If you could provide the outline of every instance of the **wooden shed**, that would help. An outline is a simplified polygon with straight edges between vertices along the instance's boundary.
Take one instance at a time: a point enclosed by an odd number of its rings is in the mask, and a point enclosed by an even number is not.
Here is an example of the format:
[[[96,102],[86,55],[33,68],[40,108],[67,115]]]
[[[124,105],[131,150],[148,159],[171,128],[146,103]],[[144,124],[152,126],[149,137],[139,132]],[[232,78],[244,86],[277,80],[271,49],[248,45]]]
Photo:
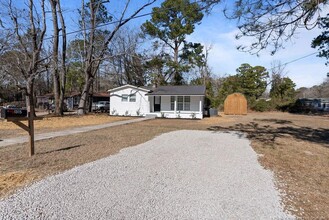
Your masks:
[[[235,93],[228,95],[224,102],[224,114],[229,115],[246,115],[247,113],[247,101],[244,95],[240,93]]]

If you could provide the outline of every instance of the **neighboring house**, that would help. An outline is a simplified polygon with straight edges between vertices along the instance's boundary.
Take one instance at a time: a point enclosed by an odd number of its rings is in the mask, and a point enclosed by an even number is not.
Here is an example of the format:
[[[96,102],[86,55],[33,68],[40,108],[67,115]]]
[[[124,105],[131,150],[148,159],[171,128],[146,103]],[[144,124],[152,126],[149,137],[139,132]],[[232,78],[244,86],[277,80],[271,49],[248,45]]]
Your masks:
[[[176,118],[194,118],[203,119],[203,111],[205,92],[205,86],[169,86],[147,87],[138,87],[130,85],[125,85],[120,87],[109,90],[110,94],[110,115],[121,115],[140,116],[153,115],[157,117]]]
[[[316,110],[321,111],[329,111],[329,98],[316,98],[315,100],[314,98],[313,105],[313,106]]]
[[[79,92],[73,92],[65,96],[64,101],[64,102],[67,106],[68,110],[72,110],[77,109],[80,101],[81,93]],[[53,93],[49,93],[49,94],[42,95],[40,96],[36,96],[37,104],[38,108],[40,108],[47,109],[50,105],[54,103],[54,97]],[[106,92],[100,92],[98,93],[94,93],[90,98],[90,100],[92,96],[92,103],[96,103],[100,101],[109,101],[109,94]]]
[[[50,105],[54,99],[54,97],[52,93],[48,93],[48,94],[36,96],[36,105],[37,103],[36,107],[40,109],[48,109]]]
[[[77,92],[73,93],[71,93],[67,98],[67,103],[68,109],[72,110],[77,109],[80,101],[81,95],[81,93]],[[94,94],[90,95],[89,99],[90,101],[92,96],[92,106],[96,105],[99,101],[109,101],[109,94],[106,92],[101,92],[97,93],[92,93]]]
[[[329,111],[329,98],[301,98],[299,100],[303,106],[308,107],[315,110],[320,111]]]
[[[80,102],[81,93],[77,92],[73,92],[67,96],[66,101],[67,107],[69,110],[73,110],[78,108],[79,100]]]

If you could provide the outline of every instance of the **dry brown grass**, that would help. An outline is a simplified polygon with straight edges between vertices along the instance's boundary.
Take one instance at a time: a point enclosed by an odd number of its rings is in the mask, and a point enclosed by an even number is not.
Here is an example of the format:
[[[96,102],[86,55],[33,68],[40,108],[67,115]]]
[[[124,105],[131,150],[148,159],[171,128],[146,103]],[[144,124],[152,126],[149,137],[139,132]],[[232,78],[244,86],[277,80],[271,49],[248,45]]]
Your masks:
[[[214,132],[220,132],[233,131],[246,133],[251,142],[254,149],[257,153],[262,155],[259,160],[264,167],[273,171],[277,180],[278,187],[287,194],[284,198],[285,207],[298,216],[306,219],[313,218],[329,219],[329,171],[329,118],[322,116],[312,116],[294,115],[282,113],[253,113],[246,116],[226,116],[196,120],[159,119],[104,129],[91,132],[46,140],[36,142],[36,155],[32,158],[27,157],[26,144],[0,148],[0,197],[4,197],[23,185],[70,168],[114,154],[124,148],[145,142],[165,132],[182,129],[193,129],[210,130]],[[67,117],[70,121],[69,126],[73,125],[75,120],[80,123],[81,118]],[[93,119],[99,121],[104,122],[105,119]],[[63,129],[60,125],[57,129]]]
[[[76,115],[66,115],[62,117],[58,117],[51,115],[44,116],[42,120],[36,120],[34,123],[35,129],[35,133],[41,133],[59,130],[68,129],[76,127],[101,124],[123,120],[132,119],[129,117],[117,117],[113,116],[109,117],[108,114],[91,114],[82,116]],[[27,133],[16,125],[10,122],[5,122],[7,121],[0,120],[0,132],[1,130],[0,138],[6,138],[15,137],[18,135],[27,135]],[[27,122],[22,122],[27,125]]]

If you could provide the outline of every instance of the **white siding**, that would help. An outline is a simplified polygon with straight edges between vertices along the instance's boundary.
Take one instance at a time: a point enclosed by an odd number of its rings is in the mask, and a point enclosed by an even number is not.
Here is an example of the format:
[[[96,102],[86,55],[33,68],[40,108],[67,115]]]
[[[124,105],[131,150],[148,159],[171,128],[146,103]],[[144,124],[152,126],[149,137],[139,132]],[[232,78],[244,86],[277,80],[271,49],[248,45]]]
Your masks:
[[[136,88],[126,88],[121,90],[115,91],[110,93],[110,115],[123,115],[138,116],[137,112],[139,111],[139,116],[143,116],[148,113],[149,113],[149,106],[148,97],[144,95],[148,92],[135,89]],[[127,94],[128,95],[136,93],[136,102],[130,102],[128,97],[128,102],[122,102],[122,94]]]
[[[203,108],[204,96],[190,96],[190,111],[177,111],[171,110],[171,96],[161,96],[161,112],[155,112],[153,107],[154,103],[154,96],[146,96],[146,92],[132,86],[122,88],[114,89],[114,91],[110,91],[110,115],[131,116],[138,116],[137,112],[139,111],[139,116],[144,116],[147,114],[153,114],[158,117],[175,118],[192,118],[203,119]],[[136,93],[136,102],[130,102],[129,97],[127,102],[122,102],[122,95],[130,95]]]
[[[199,110],[200,103],[200,99],[201,97],[203,101],[203,98],[204,97],[196,96],[191,96],[190,109],[190,111],[193,111],[198,112]],[[203,102],[202,103],[202,110],[203,108]]]
[[[171,109],[170,96],[162,96],[161,99],[161,111],[171,111]]]

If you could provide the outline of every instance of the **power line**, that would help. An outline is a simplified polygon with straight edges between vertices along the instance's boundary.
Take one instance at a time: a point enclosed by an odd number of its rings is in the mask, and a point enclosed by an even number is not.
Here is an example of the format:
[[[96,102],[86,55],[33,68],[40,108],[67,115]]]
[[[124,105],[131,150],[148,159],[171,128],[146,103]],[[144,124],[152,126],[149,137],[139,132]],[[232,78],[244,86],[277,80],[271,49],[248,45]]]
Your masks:
[[[308,54],[298,58],[292,60],[285,63],[284,64],[275,66],[269,69],[270,70],[272,70],[281,66],[285,67],[287,65],[292,63],[306,58],[314,55],[318,53],[319,52],[315,52]],[[271,84],[272,82],[273,84],[274,79],[270,80],[267,84],[267,86]],[[288,72],[287,72],[280,77],[284,77],[288,75]]]
[[[139,18],[148,16],[153,14],[153,12],[148,12],[150,13],[145,13],[140,15],[136,15],[136,16],[132,18],[128,18],[120,20],[113,21],[104,23],[97,26],[95,29],[98,29],[105,26],[121,22],[123,22],[130,19],[131,20]],[[69,32],[65,35],[69,35],[77,33],[88,30],[92,30],[92,28],[88,28],[84,29],[80,29],[75,31]],[[160,11],[162,11],[174,9],[176,7],[173,7],[169,8],[165,8]],[[44,38],[44,40],[49,40],[53,38],[53,36],[51,37]],[[203,1],[197,1],[199,2],[194,2],[196,3],[200,3]],[[61,36],[60,34],[59,36]]]
[[[101,24],[94,28],[97,30],[98,29],[106,26],[109,25],[121,22],[126,22],[124,21],[136,19],[144,17],[149,16],[153,14],[153,12],[148,12],[150,13],[146,13],[139,15],[137,15],[132,18],[124,18],[126,19],[112,21]],[[74,31],[68,32],[67,31],[66,35],[70,35],[85,31],[90,30],[92,30],[92,28],[87,28],[85,29],[79,29]],[[177,7],[171,7],[169,8],[164,8],[161,10],[159,11],[164,11],[174,9]],[[50,36],[52,37],[47,37],[43,39],[46,40],[44,41],[53,39],[54,35]],[[192,2],[194,3],[203,3],[203,1],[201,0],[197,1]],[[70,10],[67,11],[73,11],[78,10],[80,9],[72,9]],[[57,35],[60,37],[63,35],[61,34]],[[199,9],[202,10],[202,9],[203,8]]]
[[[153,14],[153,12],[149,12],[151,13],[147,13],[133,17],[134,18],[128,18],[120,20],[113,21],[105,23],[102,24],[97,26],[97,27],[94,28],[97,29],[98,29],[105,26],[121,22],[123,22],[130,19],[131,20],[143,17],[148,16]],[[80,32],[88,30],[92,30],[92,28],[88,28],[84,29],[81,29],[69,32],[65,35],[68,35],[75,34]],[[44,40],[49,40],[53,39],[54,36],[50,37],[44,38]],[[62,36],[61,34],[58,36]]]
[[[318,53],[319,52],[315,52],[311,53],[307,55],[301,57],[285,63],[282,65],[286,65],[300,60],[308,57],[314,55]]]
[[[108,25],[109,25],[121,22],[123,22],[129,19],[131,20],[148,16],[153,14],[153,12],[148,12],[150,13],[146,13],[139,15],[134,16],[136,17],[131,18],[127,18],[125,19],[112,21],[101,24],[94,28],[97,29],[107,26]],[[272,70],[276,68],[281,66],[285,66],[292,63],[300,60],[314,55],[318,53],[319,52],[315,52],[311,53],[301,57],[295,59],[287,62],[281,65],[280,65],[270,68],[270,70]],[[66,35],[69,35],[78,33],[83,31],[92,30],[92,28],[88,28],[84,29],[81,29],[73,31],[66,33]],[[62,9],[62,12],[66,13],[69,12],[77,11],[80,9],[72,9],[68,10],[66,9]],[[170,10],[175,8],[176,7],[173,7],[169,8],[164,8],[160,11]],[[49,40],[53,39],[54,36],[50,36],[52,37],[47,37],[43,39],[45,40]],[[201,0],[197,1],[193,1],[193,3],[205,3]],[[62,36],[60,33],[58,36]]]
[[[303,56],[287,62],[280,65],[275,66],[269,69],[270,70],[272,70],[281,66],[285,66],[292,63],[306,58],[314,55],[318,53],[319,52],[314,52]],[[286,74],[288,73],[284,74],[284,76],[288,75]]]

